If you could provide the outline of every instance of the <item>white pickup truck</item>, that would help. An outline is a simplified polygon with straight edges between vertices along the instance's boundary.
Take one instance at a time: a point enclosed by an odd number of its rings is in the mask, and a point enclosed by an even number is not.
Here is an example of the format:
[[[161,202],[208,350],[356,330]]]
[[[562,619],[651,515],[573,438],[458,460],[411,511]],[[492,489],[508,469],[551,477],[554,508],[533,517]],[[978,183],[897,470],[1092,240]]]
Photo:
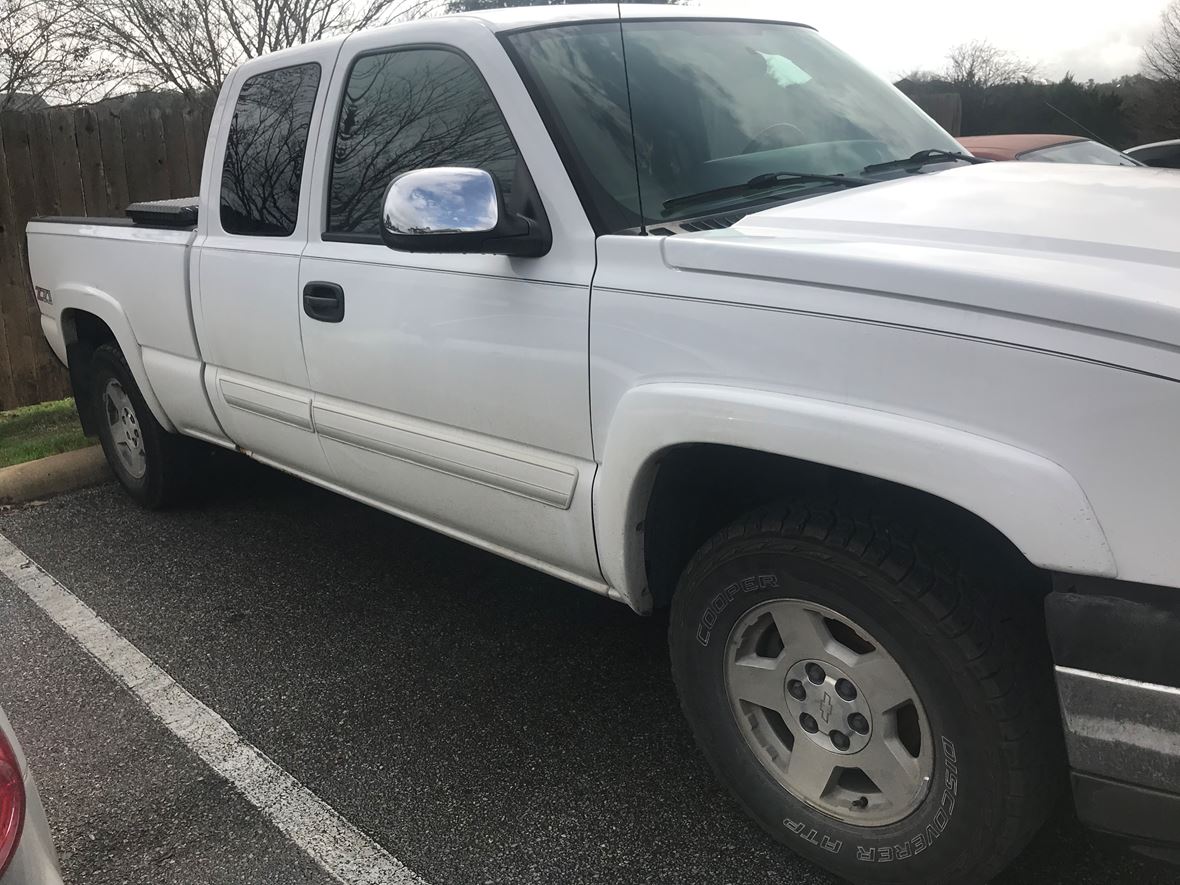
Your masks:
[[[453,16],[354,34],[248,61],[226,80],[212,120],[199,199],[133,207],[130,219],[38,219],[28,226],[28,250],[45,336],[69,369],[81,413],[129,494],[150,508],[176,502],[196,476],[203,444],[232,448],[318,484],[616,599],[642,614],[670,606],[671,663],[687,718],[709,763],[747,812],[784,844],[855,883],[981,883],[1013,861],[1070,777],[1081,819],[1164,857],[1180,839],[1180,177],[1166,170],[979,162],[896,91],[800,24],[720,18],[664,7],[556,6]]]

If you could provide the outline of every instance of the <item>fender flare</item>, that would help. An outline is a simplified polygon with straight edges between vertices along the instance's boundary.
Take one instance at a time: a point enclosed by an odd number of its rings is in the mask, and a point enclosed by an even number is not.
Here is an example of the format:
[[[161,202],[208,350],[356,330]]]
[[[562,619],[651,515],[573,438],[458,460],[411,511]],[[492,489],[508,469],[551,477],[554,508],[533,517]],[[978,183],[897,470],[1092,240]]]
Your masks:
[[[158,422],[169,432],[175,432],[175,428],[158,399],[151,385],[143,362],[141,347],[125,314],[118,302],[108,294],[92,287],[73,285],[66,285],[54,289],[53,296],[58,312],[59,334],[65,339],[66,333],[67,310],[92,314],[105,323],[114,335],[148,407]]]
[[[1118,570],[1103,530],[1082,488],[1064,467],[1040,455],[977,434],[915,418],[864,407],[789,394],[705,384],[675,382],[646,384],[631,389],[621,398],[612,417],[594,486],[593,509],[601,569],[607,581],[637,611],[649,611],[653,602],[647,588],[642,525],[660,457],[667,450],[684,444],[717,444],[781,455],[886,480],[934,495],[970,511],[1005,535],[1035,566],[1113,578]]]

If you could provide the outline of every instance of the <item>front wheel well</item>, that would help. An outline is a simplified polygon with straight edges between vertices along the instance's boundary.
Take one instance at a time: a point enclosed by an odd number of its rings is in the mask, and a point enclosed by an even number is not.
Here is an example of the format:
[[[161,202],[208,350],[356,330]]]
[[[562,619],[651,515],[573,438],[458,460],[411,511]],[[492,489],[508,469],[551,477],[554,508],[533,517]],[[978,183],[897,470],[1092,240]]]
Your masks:
[[[96,416],[92,414],[92,399],[90,395],[91,363],[95,349],[107,343],[118,343],[115,334],[103,320],[94,314],[78,309],[67,309],[62,312],[61,323],[66,348],[67,362],[72,391],[83,431],[89,437],[97,434]]]
[[[1047,578],[997,528],[961,506],[917,489],[857,472],[765,452],[717,444],[693,444],[671,447],[659,456],[642,523],[645,576],[655,608],[669,605],[681,574],[695,552],[715,533],[752,510],[786,498],[820,493],[844,499],[853,498],[901,512],[911,521],[961,547],[967,538],[976,551],[1008,569],[1014,569],[1047,586]]]

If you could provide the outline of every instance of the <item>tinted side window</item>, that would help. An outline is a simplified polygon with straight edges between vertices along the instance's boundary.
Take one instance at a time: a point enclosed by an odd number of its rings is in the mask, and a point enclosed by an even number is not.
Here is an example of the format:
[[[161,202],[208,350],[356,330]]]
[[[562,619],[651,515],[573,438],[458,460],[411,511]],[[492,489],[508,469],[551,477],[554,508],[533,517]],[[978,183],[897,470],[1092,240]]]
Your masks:
[[[311,63],[258,74],[244,82],[235,106],[224,160],[220,204],[222,228],[228,233],[261,236],[288,236],[295,230],[303,166],[312,112],[320,77],[320,65]]]
[[[512,188],[518,154],[495,102],[477,71],[468,60],[454,52],[438,49],[410,49],[363,56],[356,61],[350,73],[338,123],[334,149],[327,232],[378,235],[381,199],[391,180],[400,173],[415,169],[442,166],[461,166],[486,170],[495,175],[506,197]]]

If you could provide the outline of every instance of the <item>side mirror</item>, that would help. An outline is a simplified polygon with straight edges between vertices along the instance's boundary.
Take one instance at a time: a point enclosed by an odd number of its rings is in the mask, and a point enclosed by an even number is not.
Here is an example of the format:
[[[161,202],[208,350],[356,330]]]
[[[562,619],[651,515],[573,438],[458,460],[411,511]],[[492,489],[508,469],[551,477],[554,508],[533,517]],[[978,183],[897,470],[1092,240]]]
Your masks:
[[[397,176],[389,185],[382,204],[381,235],[386,246],[400,251],[438,253],[480,253],[536,258],[548,252],[550,245],[549,233],[533,220],[507,212],[495,178],[486,171],[459,167],[436,167],[410,171]]]

